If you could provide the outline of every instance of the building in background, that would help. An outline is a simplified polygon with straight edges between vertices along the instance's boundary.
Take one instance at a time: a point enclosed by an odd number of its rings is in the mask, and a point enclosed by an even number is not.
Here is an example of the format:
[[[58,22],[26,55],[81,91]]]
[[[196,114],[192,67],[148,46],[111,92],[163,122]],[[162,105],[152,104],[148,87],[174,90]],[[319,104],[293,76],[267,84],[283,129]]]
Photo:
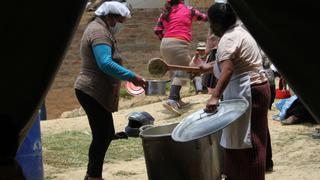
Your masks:
[[[140,73],[141,75],[148,77],[147,67],[147,63],[149,59],[160,56],[159,48],[160,42],[157,37],[153,33],[153,28],[164,4],[165,0],[126,0],[131,3],[133,7],[133,14],[132,18],[126,21],[123,30],[118,35],[119,44],[124,56],[128,61],[124,65],[130,69],[136,71],[145,70]],[[92,12],[85,12],[82,17],[80,24],[67,51],[64,59],[53,84],[45,100],[46,104],[47,119],[59,118],[62,113],[66,111],[70,111],[79,108],[80,106],[75,96],[73,87],[76,76],[78,73],[80,64],[79,45],[82,34]],[[194,23],[194,29],[193,42],[190,48],[195,49],[197,42],[201,41],[205,41],[208,29],[208,25],[201,23]],[[206,13],[208,7],[212,4],[213,0],[186,0],[186,4],[196,7]]]

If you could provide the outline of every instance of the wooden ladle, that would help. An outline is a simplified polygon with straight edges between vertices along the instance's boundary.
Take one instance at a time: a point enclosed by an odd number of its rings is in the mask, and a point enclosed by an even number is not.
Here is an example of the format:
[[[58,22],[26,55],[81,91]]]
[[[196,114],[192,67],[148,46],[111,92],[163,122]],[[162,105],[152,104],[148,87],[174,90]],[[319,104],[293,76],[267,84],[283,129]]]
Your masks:
[[[154,58],[150,60],[148,64],[148,69],[151,75],[158,76],[162,76],[169,70],[178,70],[195,73],[200,73],[201,71],[199,67],[191,67],[187,66],[173,65],[168,64],[160,58]]]

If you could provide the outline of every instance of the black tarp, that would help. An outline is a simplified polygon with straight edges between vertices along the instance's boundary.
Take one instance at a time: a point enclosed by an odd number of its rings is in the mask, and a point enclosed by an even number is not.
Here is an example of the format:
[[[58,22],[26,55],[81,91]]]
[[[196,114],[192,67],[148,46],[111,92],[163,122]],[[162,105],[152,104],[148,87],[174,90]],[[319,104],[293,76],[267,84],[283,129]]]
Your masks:
[[[290,1],[286,0],[282,1],[266,0],[228,0],[245,25],[274,64],[279,71],[285,78],[290,86],[303,102],[314,117],[320,122],[320,94],[320,84],[318,79],[320,70],[319,49],[319,31],[316,26],[319,21],[320,6],[316,5],[316,1]]]

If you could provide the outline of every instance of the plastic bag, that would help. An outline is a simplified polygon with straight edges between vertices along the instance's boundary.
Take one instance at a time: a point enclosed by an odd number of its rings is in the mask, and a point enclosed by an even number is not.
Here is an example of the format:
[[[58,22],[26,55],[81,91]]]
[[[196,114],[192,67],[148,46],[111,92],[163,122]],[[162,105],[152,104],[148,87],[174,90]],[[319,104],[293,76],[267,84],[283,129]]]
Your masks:
[[[284,120],[286,115],[287,110],[288,110],[295,100],[297,100],[297,96],[295,95],[291,96],[290,98],[284,99],[283,99],[277,103],[276,104],[277,109],[280,111],[279,115],[278,115],[280,119],[280,120]]]

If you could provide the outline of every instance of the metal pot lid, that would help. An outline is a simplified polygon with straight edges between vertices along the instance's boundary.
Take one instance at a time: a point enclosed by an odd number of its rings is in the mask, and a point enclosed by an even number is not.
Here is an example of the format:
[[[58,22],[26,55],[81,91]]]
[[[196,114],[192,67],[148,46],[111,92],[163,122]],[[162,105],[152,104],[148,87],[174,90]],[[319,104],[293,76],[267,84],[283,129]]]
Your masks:
[[[229,100],[222,101],[218,107],[217,111],[214,113],[207,113],[202,109],[197,111],[183,119],[174,129],[171,135],[173,140],[179,142],[185,142],[190,141],[204,137],[217,132],[222,129],[223,129],[235,121],[242,118],[247,110],[249,105],[248,101],[244,99],[235,99]]]

